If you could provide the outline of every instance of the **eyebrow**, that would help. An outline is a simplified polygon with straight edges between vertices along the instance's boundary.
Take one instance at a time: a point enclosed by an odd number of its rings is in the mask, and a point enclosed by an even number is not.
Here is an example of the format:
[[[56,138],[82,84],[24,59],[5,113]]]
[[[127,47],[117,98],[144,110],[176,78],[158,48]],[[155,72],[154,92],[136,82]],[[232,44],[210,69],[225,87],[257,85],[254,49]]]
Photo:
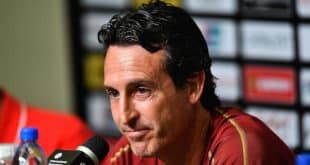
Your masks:
[[[154,86],[155,83],[153,81],[149,80],[141,79],[136,79],[138,80],[134,80],[130,82],[126,85],[126,88],[131,88],[139,84],[151,84],[149,85]],[[109,85],[105,85],[104,83],[103,88],[106,89],[115,89],[115,88]]]

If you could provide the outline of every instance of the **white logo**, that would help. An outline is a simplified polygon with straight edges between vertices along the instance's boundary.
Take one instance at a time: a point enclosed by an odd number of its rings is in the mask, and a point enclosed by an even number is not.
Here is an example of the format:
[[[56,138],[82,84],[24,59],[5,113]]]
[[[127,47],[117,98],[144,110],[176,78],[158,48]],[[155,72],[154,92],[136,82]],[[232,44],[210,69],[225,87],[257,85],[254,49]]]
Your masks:
[[[58,159],[62,157],[63,155],[61,152],[56,154],[55,153],[54,159]]]
[[[246,58],[254,59],[275,60],[287,60],[285,61],[293,60],[294,56],[294,48],[293,44],[294,42],[293,33],[293,29],[291,25],[286,23],[281,23],[261,22],[245,21],[242,25],[242,40],[243,44],[242,48],[242,52]]]

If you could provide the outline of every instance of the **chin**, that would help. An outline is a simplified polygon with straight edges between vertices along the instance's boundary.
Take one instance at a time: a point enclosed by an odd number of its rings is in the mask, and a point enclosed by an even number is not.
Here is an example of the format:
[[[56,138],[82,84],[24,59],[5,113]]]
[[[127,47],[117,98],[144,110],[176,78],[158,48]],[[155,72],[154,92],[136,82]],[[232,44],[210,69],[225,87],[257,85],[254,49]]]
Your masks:
[[[157,147],[155,147],[150,144],[148,144],[144,142],[132,142],[134,143],[130,143],[131,147],[131,149],[135,155],[142,157],[154,157],[158,154],[155,154],[158,152],[156,148]]]

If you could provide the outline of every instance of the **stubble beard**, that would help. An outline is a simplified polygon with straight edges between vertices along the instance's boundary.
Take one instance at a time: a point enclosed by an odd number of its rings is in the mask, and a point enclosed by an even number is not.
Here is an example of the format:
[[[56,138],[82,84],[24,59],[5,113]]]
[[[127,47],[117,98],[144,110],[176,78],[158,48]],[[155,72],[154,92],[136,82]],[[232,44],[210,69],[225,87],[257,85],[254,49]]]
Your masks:
[[[151,142],[151,141],[132,142],[128,141],[130,142],[131,149],[135,155],[142,157],[156,157],[157,154],[159,149],[159,145]]]

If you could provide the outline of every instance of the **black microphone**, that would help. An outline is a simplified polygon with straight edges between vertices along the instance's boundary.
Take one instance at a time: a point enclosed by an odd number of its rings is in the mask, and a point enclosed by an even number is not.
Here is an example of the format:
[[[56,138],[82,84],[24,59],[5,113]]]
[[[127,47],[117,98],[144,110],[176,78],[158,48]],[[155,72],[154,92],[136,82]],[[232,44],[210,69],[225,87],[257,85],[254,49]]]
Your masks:
[[[98,136],[94,136],[88,140],[83,144],[77,147],[77,149],[73,151],[69,150],[57,150],[52,153],[48,158],[48,165],[99,165],[100,161],[105,157],[109,150],[109,146],[108,144],[102,137]]]

